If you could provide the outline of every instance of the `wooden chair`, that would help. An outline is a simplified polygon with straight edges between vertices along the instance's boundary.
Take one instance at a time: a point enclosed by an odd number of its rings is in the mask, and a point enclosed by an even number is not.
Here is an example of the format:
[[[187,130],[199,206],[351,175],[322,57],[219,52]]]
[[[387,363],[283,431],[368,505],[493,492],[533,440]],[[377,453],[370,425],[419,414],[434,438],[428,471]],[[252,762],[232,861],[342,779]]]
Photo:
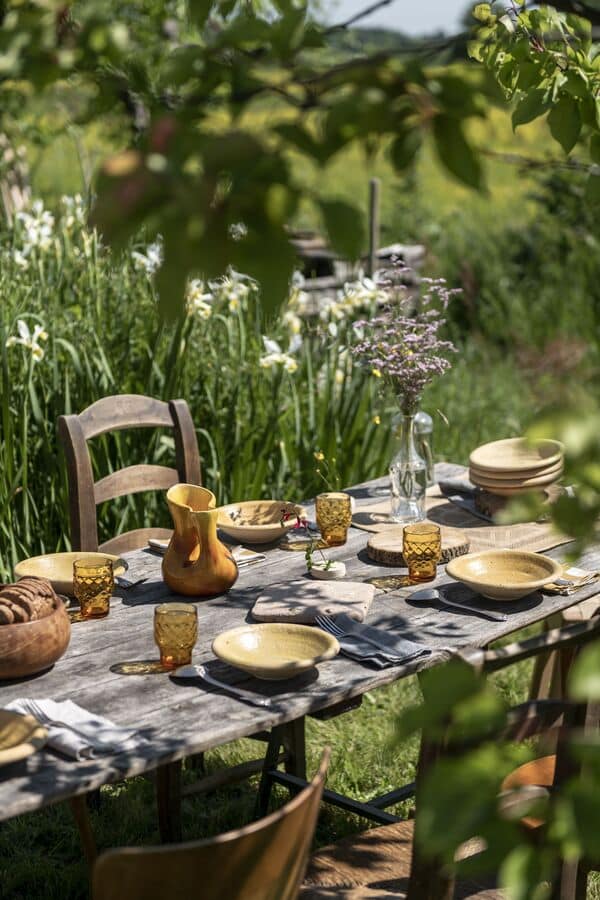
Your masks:
[[[296,897],[304,872],[316,824],[329,758],[327,749],[323,755],[318,773],[306,788],[282,808],[265,818],[240,829],[210,839],[163,847],[115,849],[102,854],[94,866],[92,900],[191,900],[202,897],[208,900],[292,900]]]
[[[492,900],[504,896],[488,881],[455,882],[455,876],[438,860],[427,857],[412,839],[422,811],[418,802],[423,783],[430,769],[447,753],[460,754],[460,746],[442,741],[435,744],[422,740],[417,777],[416,818],[373,829],[318,851],[311,857],[300,900],[324,900],[335,897],[339,900],[389,900],[403,898],[407,900],[449,900],[453,897]],[[521,741],[556,731],[558,735],[556,757],[538,761],[538,767],[530,763],[528,772],[517,770],[503,785],[502,803],[506,806],[510,799],[503,791],[526,788],[556,791],[565,780],[578,771],[568,752],[567,739],[570,730],[584,727],[587,710],[585,705],[562,700],[545,700],[525,703],[508,711],[508,725],[495,739],[512,742]],[[584,644],[600,638],[600,617],[578,624],[496,650],[467,652],[462,658],[479,673],[485,676],[527,659],[536,658],[550,648],[557,651],[578,650]],[[553,897],[583,899],[586,895],[581,886],[586,871],[574,872],[572,864],[565,864],[553,886]],[[469,841],[459,852],[462,858],[479,852],[477,841]],[[540,822],[535,822],[532,827],[540,828]],[[579,893],[574,893],[577,881]]]
[[[58,421],[58,433],[66,456],[69,488],[71,539],[73,549],[94,552],[100,549],[109,553],[118,554],[145,546],[149,538],[168,539],[172,531],[160,528],[142,528],[123,533],[99,545],[96,512],[96,506],[108,500],[144,491],[165,490],[179,482],[201,484],[200,459],[194,426],[187,403],[180,399],[167,402],[139,395],[119,395],[101,398],[78,415],[62,415]],[[107,433],[124,429],[157,427],[171,428],[174,433],[177,468],[145,464],[132,465],[112,473],[94,482],[91,458],[87,441]]]

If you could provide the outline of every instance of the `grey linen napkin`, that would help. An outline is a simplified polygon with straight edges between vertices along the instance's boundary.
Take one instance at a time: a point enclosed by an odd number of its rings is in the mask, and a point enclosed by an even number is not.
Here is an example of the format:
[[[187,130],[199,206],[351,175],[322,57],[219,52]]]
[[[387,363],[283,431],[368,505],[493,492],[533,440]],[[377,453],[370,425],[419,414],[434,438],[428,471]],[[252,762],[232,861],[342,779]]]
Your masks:
[[[142,740],[136,736],[136,729],[119,727],[109,720],[91,713],[69,700],[58,702],[48,699],[34,699],[23,698],[12,701],[4,708],[17,713],[32,716],[48,729],[48,745],[63,754],[77,760],[89,758],[104,754],[115,754],[138,747]]]
[[[335,615],[335,621],[347,634],[357,640],[348,640],[348,646],[344,648],[344,638],[339,638],[341,653],[359,661],[369,662],[379,668],[402,665],[432,653],[430,648],[402,636],[392,634],[388,631],[357,622],[346,614]],[[373,645],[363,639],[368,638],[383,647],[379,653]]]

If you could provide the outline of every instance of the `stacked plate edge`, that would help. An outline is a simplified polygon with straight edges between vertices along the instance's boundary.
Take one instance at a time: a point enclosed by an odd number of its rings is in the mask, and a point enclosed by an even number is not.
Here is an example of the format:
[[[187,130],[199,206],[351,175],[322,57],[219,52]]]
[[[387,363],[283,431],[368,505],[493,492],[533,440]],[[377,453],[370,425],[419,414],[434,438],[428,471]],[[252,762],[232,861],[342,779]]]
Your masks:
[[[485,444],[474,450],[470,457],[469,477],[472,483],[490,493],[502,496],[510,496],[534,490],[544,490],[561,478],[563,467],[563,447],[560,442],[548,439],[531,444],[523,438],[510,438]]]

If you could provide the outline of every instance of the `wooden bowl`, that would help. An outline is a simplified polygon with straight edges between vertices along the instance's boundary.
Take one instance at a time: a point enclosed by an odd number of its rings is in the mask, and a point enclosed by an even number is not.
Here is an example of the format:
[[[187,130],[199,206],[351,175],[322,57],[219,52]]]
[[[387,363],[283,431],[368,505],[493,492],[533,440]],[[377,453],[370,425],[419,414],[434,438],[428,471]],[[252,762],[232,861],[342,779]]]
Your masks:
[[[65,605],[61,598],[56,598],[54,612],[43,618],[29,622],[0,625],[0,680],[14,679],[38,673],[50,667],[64,654],[70,641],[71,625]]]
[[[122,575],[128,568],[127,562],[117,556],[106,553],[97,552],[87,553],[83,551],[48,554],[23,560],[14,567],[15,578],[20,579],[27,576],[33,576],[48,579],[57,593],[73,596],[73,563],[78,559],[84,558],[88,559],[109,560],[113,561],[113,570],[115,575]]]
[[[267,500],[233,503],[218,509],[218,527],[227,535],[242,543],[257,544],[266,544],[279,540],[296,525],[296,516],[305,517],[305,511],[302,507],[287,501]],[[281,525],[282,516],[289,513],[291,517]]]
[[[446,572],[453,578],[463,583],[484,597],[497,601],[505,601],[516,600],[526,596],[562,575],[562,565],[549,557],[538,553],[513,550],[489,550],[465,555],[452,560],[446,567]]]
[[[280,680],[293,677],[325,660],[335,657],[339,652],[339,643],[334,637],[320,629],[301,624],[263,623],[246,625],[229,630],[217,636],[212,643],[212,650],[221,660],[258,678],[268,680]]]

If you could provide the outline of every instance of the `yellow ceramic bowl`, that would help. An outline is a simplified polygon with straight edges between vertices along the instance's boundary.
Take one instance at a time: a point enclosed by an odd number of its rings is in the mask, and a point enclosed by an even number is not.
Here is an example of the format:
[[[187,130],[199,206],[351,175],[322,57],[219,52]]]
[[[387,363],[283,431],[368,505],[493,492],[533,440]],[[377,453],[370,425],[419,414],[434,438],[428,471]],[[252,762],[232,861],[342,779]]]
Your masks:
[[[265,544],[279,540],[291,529],[296,525],[296,516],[305,517],[305,510],[300,506],[287,501],[269,500],[236,502],[218,509],[218,527],[227,535],[242,543],[257,544]],[[283,525],[281,522],[283,515],[288,513],[292,515]]]
[[[513,550],[492,550],[472,553],[451,560],[445,568],[449,575],[487,598],[497,601],[507,601],[519,599],[533,592],[562,575],[562,565],[549,557],[538,553]]]
[[[274,623],[263,623],[246,625],[223,632],[212,641],[212,650],[221,660],[258,678],[269,680],[287,679],[313,667],[318,663],[336,656],[340,648],[336,639],[320,629],[300,624]]]
[[[121,575],[127,570],[128,566],[124,560],[117,556],[106,553],[88,553],[81,551],[42,555],[24,560],[16,564],[14,571],[17,580],[27,576],[32,576],[44,578],[50,581],[56,592],[73,597],[73,564],[75,560],[82,558],[104,560],[108,559],[112,561],[115,575]]]

